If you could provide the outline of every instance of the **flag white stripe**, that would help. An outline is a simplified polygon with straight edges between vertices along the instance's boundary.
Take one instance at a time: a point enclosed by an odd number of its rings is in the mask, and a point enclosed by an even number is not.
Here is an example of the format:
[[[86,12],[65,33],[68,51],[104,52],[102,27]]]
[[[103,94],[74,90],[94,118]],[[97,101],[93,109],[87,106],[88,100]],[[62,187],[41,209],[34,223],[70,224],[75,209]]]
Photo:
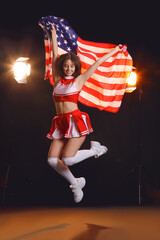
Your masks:
[[[113,57],[111,56],[108,60],[107,58],[107,62],[112,62],[116,59],[120,59],[125,60],[126,58],[124,54],[120,53],[119,53],[115,56],[117,57]],[[84,57],[86,56],[83,56],[83,53],[86,53],[91,55],[95,57],[95,59],[98,59],[98,57],[96,56],[97,55],[88,51],[87,52],[87,48],[86,51],[83,50],[79,48],[77,49],[81,52],[78,52],[78,56],[79,55]],[[107,54],[107,52],[104,52],[104,54]],[[93,60],[92,58],[91,60]]]
[[[84,49],[88,49],[90,51],[97,53],[107,53],[111,51],[113,49],[109,48],[97,47],[84,44],[78,41],[77,40],[78,46],[79,47],[80,47]],[[114,47],[113,48],[114,50]]]
[[[125,72],[123,71],[127,72],[125,71],[130,71],[131,67],[126,65],[127,66],[122,65],[118,65],[114,64],[113,66],[109,67],[103,67],[99,66],[97,69],[102,72]]]
[[[111,107],[118,108],[120,107],[121,103],[121,101],[113,101],[111,102],[103,101],[96,97],[84,91],[82,91],[80,95],[82,97],[90,101],[91,102],[92,102],[97,105],[105,108],[109,106]]]
[[[125,66],[125,71],[130,71],[131,67],[130,65],[124,65],[126,66],[122,65],[117,65],[115,64],[109,67],[104,67],[100,66],[97,68],[99,71],[106,72],[114,72],[112,71],[120,72],[124,72],[124,68]],[[94,60],[88,57],[81,55],[83,54],[78,53],[79,56],[82,62],[89,64],[90,66],[97,60]]]
[[[60,55],[68,53],[64,50],[58,47],[58,54]]]
[[[82,48],[86,50],[93,51],[91,52],[98,53],[102,53],[106,54],[113,50],[114,48],[115,47],[111,48],[97,47],[87,45],[82,43],[78,41],[77,40],[78,45],[78,49],[83,52],[85,50],[80,49]],[[123,58],[123,56],[119,58],[124,59],[122,58],[126,59],[125,54]],[[128,59],[132,59],[130,55],[128,55],[127,59],[128,57]],[[113,56],[112,58],[111,56],[109,60],[113,58]],[[117,56],[116,58],[118,58]]]
[[[102,76],[99,75],[95,73],[93,73],[91,77],[92,78],[99,82],[100,83],[116,84],[122,84],[126,83],[126,79],[122,78],[109,78]],[[82,68],[82,72],[83,74],[86,70],[87,69]]]
[[[124,94],[124,90],[126,89],[117,90],[115,88],[114,90],[110,90],[95,86],[95,85],[89,82],[86,82],[85,86],[90,88],[96,91],[105,96],[109,96],[122,95]]]

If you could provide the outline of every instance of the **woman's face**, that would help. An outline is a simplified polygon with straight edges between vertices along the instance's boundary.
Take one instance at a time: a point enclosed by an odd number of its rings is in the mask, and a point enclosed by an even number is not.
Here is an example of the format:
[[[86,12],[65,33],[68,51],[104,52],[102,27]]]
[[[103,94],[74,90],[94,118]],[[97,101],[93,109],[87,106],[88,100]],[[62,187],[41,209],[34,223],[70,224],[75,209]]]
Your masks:
[[[65,61],[63,65],[63,71],[66,76],[72,76],[74,74],[75,70],[75,66],[74,62],[73,62],[69,59]]]

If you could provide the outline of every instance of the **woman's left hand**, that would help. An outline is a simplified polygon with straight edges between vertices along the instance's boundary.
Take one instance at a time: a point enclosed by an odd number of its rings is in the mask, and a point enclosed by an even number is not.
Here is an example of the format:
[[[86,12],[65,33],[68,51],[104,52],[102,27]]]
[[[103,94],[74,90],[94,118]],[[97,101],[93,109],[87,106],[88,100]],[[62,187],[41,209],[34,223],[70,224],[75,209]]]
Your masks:
[[[43,30],[45,28],[39,21],[39,25]]]
[[[51,26],[51,31],[56,32],[55,28],[53,23],[49,22],[49,23]]]

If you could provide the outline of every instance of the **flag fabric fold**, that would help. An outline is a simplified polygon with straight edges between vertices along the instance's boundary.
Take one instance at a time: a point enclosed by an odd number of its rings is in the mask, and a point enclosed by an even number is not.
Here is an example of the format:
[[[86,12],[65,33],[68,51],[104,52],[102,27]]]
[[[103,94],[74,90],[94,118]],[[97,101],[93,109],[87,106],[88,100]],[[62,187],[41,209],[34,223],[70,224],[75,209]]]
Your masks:
[[[90,107],[95,107],[99,109],[115,113],[119,110],[125,91],[127,83],[126,82],[132,70],[133,61],[130,55],[127,50],[124,51],[122,47],[117,53],[113,55],[107,60],[99,66],[92,76],[86,81],[80,93],[79,97],[79,101],[84,104]],[[113,50],[116,46],[115,44],[105,43],[99,43],[83,40],[79,37],[69,24],[66,19],[61,18],[53,16],[47,16],[40,19],[40,23],[50,32],[51,28],[50,22],[54,24],[56,30],[58,49],[58,55],[60,55],[68,52],[72,52],[78,55],[80,59],[82,66],[82,74],[99,58]],[[50,79],[51,84],[53,85],[52,66],[52,47],[51,40],[44,30],[45,55],[46,59],[45,74],[45,79]]]

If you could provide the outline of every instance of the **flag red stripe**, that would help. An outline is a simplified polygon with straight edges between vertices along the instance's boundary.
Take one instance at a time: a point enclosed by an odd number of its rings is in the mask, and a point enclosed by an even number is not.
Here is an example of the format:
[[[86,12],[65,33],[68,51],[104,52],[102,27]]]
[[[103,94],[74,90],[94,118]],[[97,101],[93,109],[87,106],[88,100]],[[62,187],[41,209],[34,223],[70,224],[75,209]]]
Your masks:
[[[110,52],[112,49],[111,49],[108,51],[104,51],[101,53],[99,53],[95,51],[95,53],[92,49],[92,51],[86,48],[87,49],[80,47],[78,48],[77,49],[77,53],[78,53],[82,55],[91,59],[96,60],[95,58],[97,58],[95,57],[99,58]],[[113,54],[112,57],[113,58],[117,56],[117,55],[119,55],[117,54],[122,52],[117,52],[117,53]],[[95,55],[97,56],[94,56]]]
[[[130,59],[123,58],[119,59],[115,58],[111,63],[110,61],[106,61],[101,64],[101,66],[108,67],[112,66],[113,65],[126,65],[131,66],[132,64],[132,60]],[[84,53],[83,51],[83,57],[87,57],[95,61],[97,60],[96,58],[87,51],[87,52]],[[104,53],[99,53],[101,54],[96,53],[94,54],[98,57],[97,58],[103,57],[101,56],[104,56]],[[77,53],[82,54],[78,49],[77,52]],[[118,55],[116,53],[115,57]],[[114,57],[113,55],[112,57]]]
[[[93,78],[91,78],[86,81],[90,83],[91,83],[98,87],[102,87],[104,89],[111,90],[115,89],[116,90],[120,90],[126,88],[126,84],[127,86],[126,82],[125,84],[113,84],[101,82],[99,82]]]
[[[130,72],[123,72],[113,71],[107,72],[103,72],[97,69],[97,70],[94,72],[100,76],[105,76],[107,78],[127,78],[129,73]],[[91,65],[87,64],[83,62],[81,62],[82,66],[83,69],[87,70]]]
[[[98,108],[99,110],[103,110],[115,113],[119,110],[119,107],[114,107],[108,106],[105,108],[90,101],[86,99],[81,96],[80,95],[78,100],[82,103],[86,105],[86,106]]]
[[[84,85],[83,87],[83,91],[87,93],[92,95],[93,96],[94,96],[100,100],[108,102],[117,101],[122,101],[123,95],[118,95],[110,96],[104,95],[95,89],[90,88]]]
[[[47,46],[49,45],[45,46],[45,52],[48,53],[50,52],[49,46]]]
[[[110,51],[114,49],[105,50],[107,49],[105,49],[101,52],[97,52],[97,50],[95,51],[94,49],[92,50],[78,46],[77,51],[77,53],[86,57],[90,58],[94,60],[97,58],[99,58],[110,52]],[[112,59],[117,57],[118,54],[121,54],[122,55],[121,59],[124,60],[129,60],[129,61],[132,59],[126,59],[126,57],[123,57],[122,53],[123,54],[122,50],[120,51],[116,52],[118,53],[113,54],[111,58],[112,58]],[[117,59],[115,59],[119,61],[120,59],[121,58]],[[94,56],[95,55],[97,56]]]
[[[82,54],[82,55],[90,58],[94,60],[95,60],[95,57],[92,55],[95,54],[97,58],[99,58],[103,56],[103,55],[109,53],[107,51],[105,52],[99,53],[92,51],[91,50],[80,47],[78,47],[77,52],[77,53]],[[110,50],[111,52],[111,49]]]
[[[78,36],[77,42],[79,42],[86,45],[95,47],[104,48],[114,48],[117,46],[115,44],[105,43],[100,43],[89,41],[84,40],[79,37]]]

